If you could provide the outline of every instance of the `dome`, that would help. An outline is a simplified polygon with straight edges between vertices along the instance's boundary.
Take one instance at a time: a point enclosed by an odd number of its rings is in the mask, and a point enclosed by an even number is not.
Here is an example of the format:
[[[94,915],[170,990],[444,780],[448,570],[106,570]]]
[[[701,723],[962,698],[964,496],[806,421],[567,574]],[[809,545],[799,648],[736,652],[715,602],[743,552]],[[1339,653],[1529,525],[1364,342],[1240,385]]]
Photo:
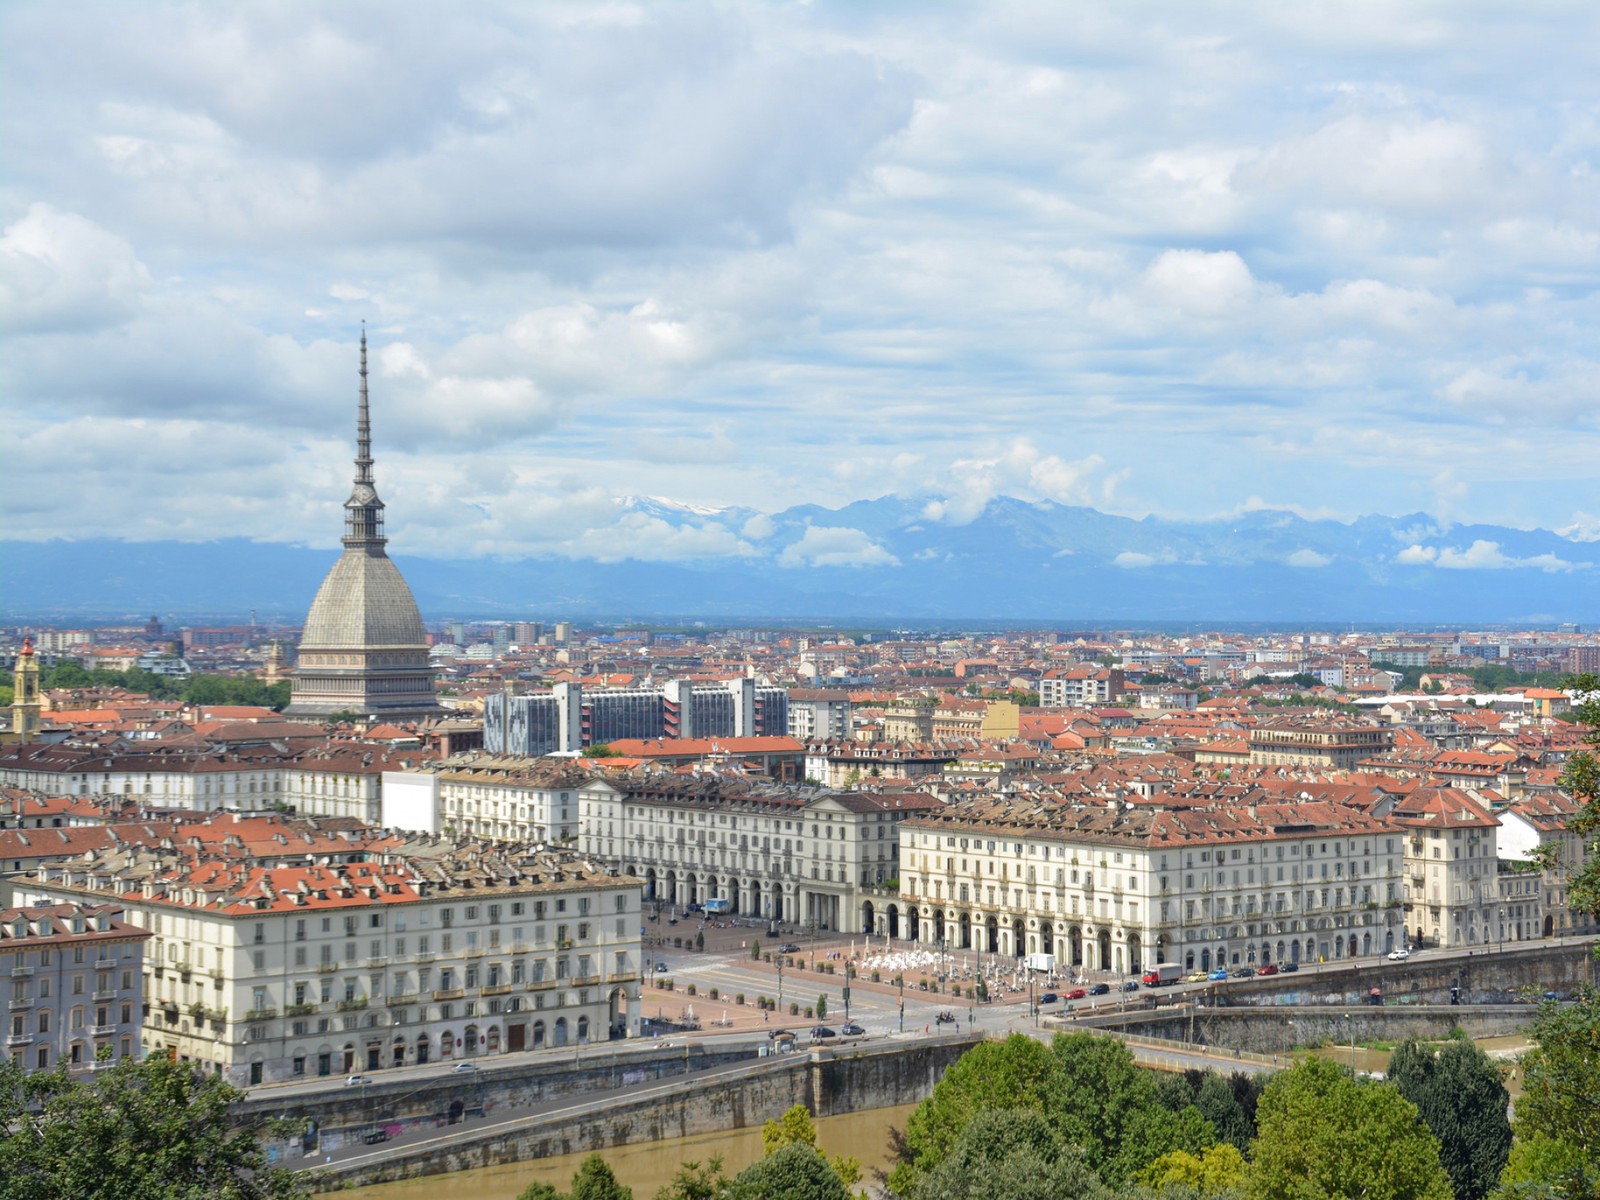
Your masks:
[[[303,649],[366,649],[380,647],[426,647],[427,639],[419,611],[411,591],[393,562],[385,554],[349,549],[339,558],[321,585],[309,611],[300,644]]]

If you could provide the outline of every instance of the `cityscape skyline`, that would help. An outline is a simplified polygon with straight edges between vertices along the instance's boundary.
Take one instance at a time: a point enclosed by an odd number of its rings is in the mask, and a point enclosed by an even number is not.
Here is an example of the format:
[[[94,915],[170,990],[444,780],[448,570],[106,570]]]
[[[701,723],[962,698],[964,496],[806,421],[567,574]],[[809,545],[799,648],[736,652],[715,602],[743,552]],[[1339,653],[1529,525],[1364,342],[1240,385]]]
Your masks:
[[[811,504],[815,527],[785,547],[786,567],[881,567],[895,551],[838,510],[890,496],[957,538],[999,497],[1185,520],[1280,510],[1348,522],[1370,513],[1428,513],[1435,525],[1375,556],[1455,580],[1586,575],[1596,534],[1594,362],[1593,87],[1578,47],[1595,42],[1596,14],[1573,4],[1511,14],[1437,6],[1181,10],[989,8],[865,14],[843,6],[641,9],[474,5],[441,34],[425,11],[281,5],[202,11],[158,4],[73,10],[8,6],[8,173],[0,190],[6,287],[7,537],[195,541],[227,536],[327,548],[334,540],[358,320],[373,321],[373,398],[398,555],[756,564],[771,514]],[[1571,551],[1449,535],[1456,522],[1556,530]],[[1311,546],[1285,550],[1286,565],[1315,576],[1330,556]],[[1162,565],[1159,548],[1112,548],[1126,569]],[[675,519],[624,497],[668,497]]]

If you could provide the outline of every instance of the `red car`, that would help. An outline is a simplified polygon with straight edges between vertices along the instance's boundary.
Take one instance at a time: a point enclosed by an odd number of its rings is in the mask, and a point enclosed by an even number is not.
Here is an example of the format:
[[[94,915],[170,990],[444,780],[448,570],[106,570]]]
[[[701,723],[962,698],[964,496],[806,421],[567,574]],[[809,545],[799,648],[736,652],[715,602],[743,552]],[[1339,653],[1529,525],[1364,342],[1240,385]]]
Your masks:
[[[1070,990],[1064,993],[1064,1000],[1071,1001],[1086,998],[1087,994],[1087,990],[1081,986]]]
[[[1257,970],[1257,976],[1265,976],[1276,975],[1279,970],[1278,965],[1271,963],[1266,963]]]

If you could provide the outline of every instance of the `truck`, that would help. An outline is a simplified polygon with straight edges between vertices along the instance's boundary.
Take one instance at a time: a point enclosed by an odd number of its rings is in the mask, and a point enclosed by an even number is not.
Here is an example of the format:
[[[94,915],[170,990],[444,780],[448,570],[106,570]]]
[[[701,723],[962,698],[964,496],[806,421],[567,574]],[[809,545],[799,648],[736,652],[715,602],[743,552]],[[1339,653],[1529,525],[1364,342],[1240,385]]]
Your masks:
[[[1048,953],[1039,953],[1035,952],[1027,954],[1027,968],[1031,971],[1050,973],[1054,971],[1056,962],[1055,955]]]
[[[705,903],[704,910],[707,915],[725,915],[731,911],[731,901],[726,898],[709,898]]]
[[[1142,976],[1142,983],[1147,987],[1169,986],[1178,982],[1181,976],[1181,969],[1178,963],[1157,963],[1150,967]]]

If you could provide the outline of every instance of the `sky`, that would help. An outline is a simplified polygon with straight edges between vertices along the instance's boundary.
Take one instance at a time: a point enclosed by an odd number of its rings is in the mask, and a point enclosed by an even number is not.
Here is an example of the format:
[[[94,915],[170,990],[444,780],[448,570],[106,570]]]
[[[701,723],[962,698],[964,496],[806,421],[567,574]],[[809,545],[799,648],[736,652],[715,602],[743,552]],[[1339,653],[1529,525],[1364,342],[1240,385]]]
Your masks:
[[[514,3],[40,3],[0,5],[0,420],[0,538],[259,539],[333,547],[350,482],[359,330],[367,322],[378,485],[395,549],[414,554],[699,558],[747,554],[765,518],[666,520],[626,496],[768,512],[892,495],[923,501],[927,520],[966,524],[996,495],[1195,521],[1265,507],[1345,520],[1373,512],[1600,536],[1600,12],[1594,3]]]

